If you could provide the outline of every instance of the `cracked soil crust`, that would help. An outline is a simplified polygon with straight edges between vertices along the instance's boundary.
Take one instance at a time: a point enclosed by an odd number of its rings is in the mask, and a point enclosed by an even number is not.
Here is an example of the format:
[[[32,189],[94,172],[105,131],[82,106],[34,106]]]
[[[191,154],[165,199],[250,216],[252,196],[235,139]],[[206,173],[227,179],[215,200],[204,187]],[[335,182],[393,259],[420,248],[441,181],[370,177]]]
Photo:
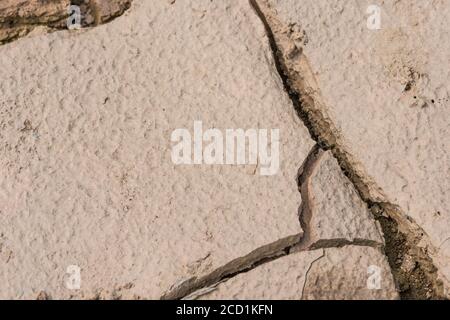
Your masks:
[[[300,48],[296,48],[294,52],[290,51],[294,45],[292,40],[287,35],[283,26],[265,0],[249,0],[256,13],[264,24],[270,42],[277,68],[285,87],[299,116],[309,130],[311,135],[324,150],[331,150],[338,161],[344,173],[353,183],[362,198],[367,204],[382,227],[385,239],[385,251],[402,298],[407,299],[440,299],[444,298],[442,283],[437,279],[436,268],[427,253],[426,249],[418,247],[420,240],[426,236],[424,231],[410,219],[406,219],[404,214],[400,210],[397,205],[384,201],[382,196],[383,192],[361,168],[360,164],[356,164],[341,142],[341,137],[328,115],[320,96],[320,92],[306,56],[302,52]],[[402,269],[403,263],[406,259],[411,259],[417,263],[413,271]],[[378,190],[375,196],[370,189]]]
[[[446,299],[445,289],[431,252],[438,251],[423,228],[397,204],[392,201],[349,148],[327,105],[313,67],[299,40],[307,44],[307,33],[293,35],[293,26],[282,19],[271,0],[243,0],[234,6],[212,1],[160,1],[116,0],[60,0],[52,2],[33,0],[6,0],[0,4],[0,46],[5,73],[0,90],[0,139],[6,140],[0,154],[6,177],[0,184],[0,199],[6,203],[0,209],[0,266],[8,275],[8,291],[0,289],[0,298],[35,295],[38,299],[65,298],[129,298],[174,299],[273,298],[273,292],[281,292],[290,299]],[[288,137],[281,141],[284,164],[279,175],[271,180],[255,176],[259,165],[236,168],[174,166],[168,159],[168,137],[173,130],[187,126],[203,116],[210,122],[204,126],[281,126]],[[78,296],[58,287],[61,275],[40,278],[29,288],[23,289],[24,277],[11,271],[25,258],[32,267],[36,260],[43,260],[39,276],[64,267],[71,259],[83,262],[89,288]],[[132,23],[122,21],[67,37],[36,40],[29,36],[66,29],[69,5],[78,5],[82,12],[82,28],[88,28],[112,21],[129,10]],[[375,262],[384,275],[383,290],[371,291],[366,288],[366,269]],[[39,60],[49,59],[43,68],[30,72],[14,69],[26,61]],[[48,253],[31,255],[18,240],[27,242],[31,252],[44,243],[54,245]],[[77,56],[77,64],[51,58],[57,50]],[[405,91],[412,91],[422,75],[411,69]],[[71,222],[76,226],[70,233],[60,229]],[[345,263],[347,259],[364,272],[358,273]],[[15,87],[22,80],[28,94]],[[36,235],[25,236],[27,228],[35,229]],[[260,278],[274,278],[260,286]],[[86,81],[78,79],[74,74],[84,74]],[[257,113],[253,104],[261,105]]]

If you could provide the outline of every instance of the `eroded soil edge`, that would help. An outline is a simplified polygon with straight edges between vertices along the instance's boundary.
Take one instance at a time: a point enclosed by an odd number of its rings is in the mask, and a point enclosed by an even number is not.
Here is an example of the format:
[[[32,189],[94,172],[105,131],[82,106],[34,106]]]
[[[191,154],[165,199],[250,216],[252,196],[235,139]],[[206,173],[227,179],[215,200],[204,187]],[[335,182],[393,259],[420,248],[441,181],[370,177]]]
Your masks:
[[[125,13],[131,6],[133,0],[57,0],[53,1],[27,0],[1,0],[5,2],[0,5],[0,45],[12,42],[33,32],[39,30],[40,33],[47,33],[67,29],[67,21],[70,15],[75,13],[69,10],[70,6],[77,6],[80,10],[80,24],[82,28],[90,27],[94,27],[111,21]]]

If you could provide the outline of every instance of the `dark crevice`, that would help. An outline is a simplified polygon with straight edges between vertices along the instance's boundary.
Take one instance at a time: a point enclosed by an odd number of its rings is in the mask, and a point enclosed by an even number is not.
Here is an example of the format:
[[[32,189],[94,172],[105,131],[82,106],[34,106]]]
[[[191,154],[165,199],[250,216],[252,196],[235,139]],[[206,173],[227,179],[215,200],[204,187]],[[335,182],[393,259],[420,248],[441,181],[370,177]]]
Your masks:
[[[323,239],[315,242],[309,246],[309,250],[325,249],[336,248],[342,248],[348,246],[357,246],[370,247],[379,249],[383,249],[383,244],[373,240],[363,239],[355,239],[352,241],[345,239]]]

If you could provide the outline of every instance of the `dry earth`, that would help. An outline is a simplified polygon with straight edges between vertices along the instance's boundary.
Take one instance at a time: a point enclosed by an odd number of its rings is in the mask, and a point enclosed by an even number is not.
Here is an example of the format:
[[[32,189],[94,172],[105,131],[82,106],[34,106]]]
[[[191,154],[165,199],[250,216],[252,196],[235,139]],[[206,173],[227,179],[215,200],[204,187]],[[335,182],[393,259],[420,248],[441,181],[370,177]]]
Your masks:
[[[74,1],[4,0],[0,2],[0,148],[0,270],[2,299],[441,299],[450,296],[450,214],[446,206],[450,196],[449,143],[450,55],[449,29],[450,7],[446,0],[414,1],[388,0],[381,3],[381,30],[367,27],[369,0],[156,0]],[[195,121],[202,121],[202,129],[279,129],[279,170],[273,175],[263,175],[265,163],[242,165],[176,165],[172,160],[172,132],[183,127],[193,133]],[[67,30],[68,6],[79,5],[82,15],[80,30]],[[80,287],[72,288],[70,266],[80,267]]]

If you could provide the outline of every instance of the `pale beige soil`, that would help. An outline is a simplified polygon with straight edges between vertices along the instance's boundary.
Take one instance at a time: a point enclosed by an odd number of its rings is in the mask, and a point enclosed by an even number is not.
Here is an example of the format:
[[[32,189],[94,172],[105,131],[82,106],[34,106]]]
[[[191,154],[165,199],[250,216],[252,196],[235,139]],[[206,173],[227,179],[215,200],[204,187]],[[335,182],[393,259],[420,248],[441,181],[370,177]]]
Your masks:
[[[0,294],[1,299],[335,299],[443,298],[450,287],[450,216],[447,207],[450,191],[449,131],[450,43],[448,39],[450,7],[445,0],[383,2],[382,30],[367,29],[367,0],[238,0],[70,1],[83,7],[82,30],[65,30],[68,0],[39,4],[36,0],[0,1],[0,44],[0,99]],[[175,165],[171,158],[171,132],[184,127],[192,132],[194,121],[203,121],[203,129],[280,129],[280,168],[275,176],[261,176],[261,165]],[[81,289],[67,288],[67,266],[81,267]],[[381,288],[373,289],[368,286],[374,266],[380,272]]]

